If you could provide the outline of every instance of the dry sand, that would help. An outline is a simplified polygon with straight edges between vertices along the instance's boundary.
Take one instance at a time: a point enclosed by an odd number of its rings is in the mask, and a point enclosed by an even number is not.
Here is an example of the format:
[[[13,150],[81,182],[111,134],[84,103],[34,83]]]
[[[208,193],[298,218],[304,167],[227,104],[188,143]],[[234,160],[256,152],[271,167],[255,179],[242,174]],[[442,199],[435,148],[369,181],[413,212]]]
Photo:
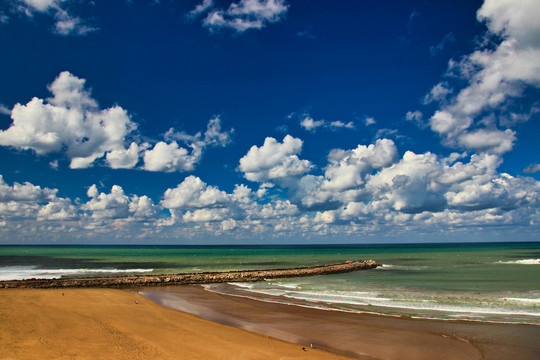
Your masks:
[[[135,293],[111,289],[67,289],[63,290],[0,290],[0,359],[214,359],[321,359],[336,360],[347,358],[318,350],[302,350],[302,346],[204,320],[193,315],[162,307]]]

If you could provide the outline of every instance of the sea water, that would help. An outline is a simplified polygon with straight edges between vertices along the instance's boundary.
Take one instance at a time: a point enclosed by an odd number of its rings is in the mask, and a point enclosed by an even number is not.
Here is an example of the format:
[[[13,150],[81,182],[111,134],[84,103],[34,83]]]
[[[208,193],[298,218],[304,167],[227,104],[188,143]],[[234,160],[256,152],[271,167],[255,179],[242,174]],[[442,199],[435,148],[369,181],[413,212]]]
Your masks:
[[[205,285],[207,290],[262,300],[307,306],[337,311],[363,312],[387,315],[452,320],[486,321],[540,325],[540,243],[415,244],[385,245],[309,246],[0,246],[0,280],[40,278],[107,276],[130,274],[150,274],[278,268],[318,265],[351,260],[373,259],[382,264],[378,269],[314,277],[270,280],[256,283],[237,283],[226,285]]]

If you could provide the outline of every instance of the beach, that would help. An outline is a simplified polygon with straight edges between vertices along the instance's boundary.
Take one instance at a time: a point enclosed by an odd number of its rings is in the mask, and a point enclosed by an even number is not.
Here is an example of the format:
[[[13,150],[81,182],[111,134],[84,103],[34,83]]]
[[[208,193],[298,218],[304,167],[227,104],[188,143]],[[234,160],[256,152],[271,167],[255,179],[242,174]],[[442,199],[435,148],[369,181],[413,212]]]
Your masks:
[[[540,326],[534,325],[490,323],[486,322],[432,320],[345,312],[313,308],[314,304],[299,307],[297,302],[292,305],[255,300],[244,297],[225,295],[204,290],[203,286],[184,286],[180,287],[148,288],[139,293],[163,305],[196,314],[204,318],[300,344],[312,344],[316,348],[324,349],[359,359],[399,359],[403,360],[442,359],[538,359],[540,352],[540,345],[537,340],[540,336]]]
[[[534,342],[540,335],[540,327],[532,325],[521,325],[419,320],[322,310],[257,301],[205,291],[201,286],[179,286],[167,288],[152,288],[135,290],[97,289],[13,289],[1,290],[0,304],[2,323],[0,327],[0,359],[57,359],[65,358],[88,359],[318,359],[507,359],[535,359],[540,353],[540,346]],[[181,312],[159,304],[185,308]]]
[[[316,359],[345,360],[345,357],[309,348],[303,350],[302,346],[208,321],[192,315],[160,306],[134,292],[110,289],[77,289],[49,290],[1,290],[0,295],[0,359],[240,359]]]

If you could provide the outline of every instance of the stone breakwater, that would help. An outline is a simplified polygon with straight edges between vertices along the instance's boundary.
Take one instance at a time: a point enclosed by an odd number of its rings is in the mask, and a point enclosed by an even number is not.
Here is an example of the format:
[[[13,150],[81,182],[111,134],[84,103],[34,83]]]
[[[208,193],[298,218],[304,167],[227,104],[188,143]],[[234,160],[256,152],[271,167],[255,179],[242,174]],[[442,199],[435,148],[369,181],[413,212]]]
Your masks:
[[[153,275],[136,275],[109,277],[71,278],[49,279],[33,279],[10,281],[0,281],[0,288],[87,288],[91,287],[108,288],[124,288],[144,286],[154,286],[200,284],[235,282],[248,282],[261,281],[267,279],[300,277],[333,274],[372,269],[381,265],[372,260],[364,261],[349,261],[341,263],[327,265],[284,269],[254,270],[219,272],[211,272]]]

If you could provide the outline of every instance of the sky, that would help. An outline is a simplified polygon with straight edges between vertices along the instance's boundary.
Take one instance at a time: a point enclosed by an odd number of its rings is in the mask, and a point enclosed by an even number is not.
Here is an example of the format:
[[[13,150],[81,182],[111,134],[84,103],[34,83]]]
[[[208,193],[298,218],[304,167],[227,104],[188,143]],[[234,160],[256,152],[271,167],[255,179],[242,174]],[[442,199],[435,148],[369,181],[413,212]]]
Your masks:
[[[437,1],[189,0],[3,0],[0,9],[0,244],[313,244],[490,241],[538,241],[540,233],[540,43],[540,3],[536,0]]]

